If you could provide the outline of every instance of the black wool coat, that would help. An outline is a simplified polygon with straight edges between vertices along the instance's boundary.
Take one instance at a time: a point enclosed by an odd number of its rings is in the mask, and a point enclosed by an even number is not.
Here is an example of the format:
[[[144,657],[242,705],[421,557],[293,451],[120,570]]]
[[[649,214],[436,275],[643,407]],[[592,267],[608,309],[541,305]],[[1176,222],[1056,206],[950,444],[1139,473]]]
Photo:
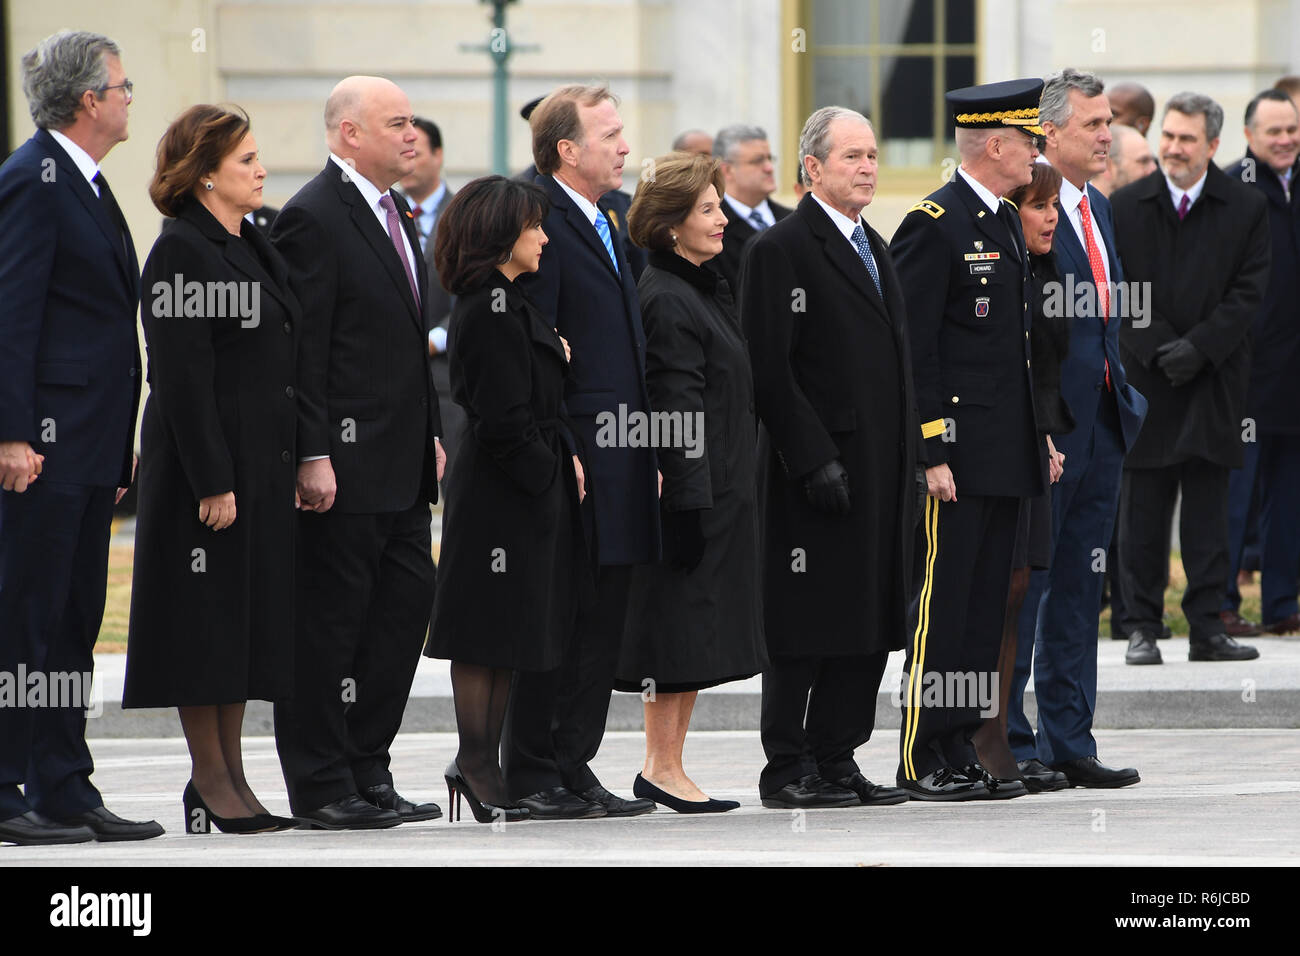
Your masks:
[[[722,207],[728,221],[724,228],[722,253],[710,260],[706,265],[725,279],[733,296],[738,294],[742,257],[749,243],[759,232],[752,224],[741,217],[734,208],[724,200]],[[794,211],[770,199],[768,203],[776,223],[780,222]]]
[[[859,655],[900,648],[903,644],[916,517],[915,468],[924,461],[916,410],[902,290],[887,244],[872,228],[866,230],[883,284],[883,301],[861,258],[811,194],[806,194],[794,213],[752,239],[742,268],[740,309],[753,369],[757,410],[762,429],[759,464],[765,623],[769,655]],[[805,498],[803,477],[836,458],[848,472],[853,507],[846,517],[815,512]]]
[[[638,687],[647,676],[661,683],[690,683],[751,676],[767,666],[761,614],[756,486],[756,422],[752,378],[745,340],[726,284],[706,266],[696,266],[674,253],[654,251],[637,285],[647,340],[647,383],[653,412],[681,415],[681,431],[668,434],[674,440],[657,450],[663,477],[661,508],[666,512],[699,510],[706,547],[699,566],[687,573],[666,561],[634,568],[618,676]]]
[[[482,287],[457,297],[448,331],[452,395],[468,416],[456,469],[448,476],[436,596],[426,656],[529,671],[546,671],[558,666],[580,601],[590,596],[590,571],[583,537],[573,460],[573,436],[561,406],[568,365],[561,340],[513,283],[495,270]]]
[[[1126,322],[1120,333],[1121,350],[1131,383],[1149,400],[1148,417],[1125,461],[1125,468],[1158,468],[1198,458],[1231,468],[1243,464],[1243,422],[1251,363],[1250,329],[1263,300],[1270,270],[1270,240],[1267,204],[1260,192],[1232,179],[1211,162],[1202,193],[1181,223],[1178,219],[1163,172],[1158,171],[1117,191],[1111,198],[1118,247],[1127,282],[1151,283],[1150,325]],[[1155,362],[1157,347],[1184,336],[1209,360],[1192,381],[1175,388]]]
[[[143,414],[134,569],[124,699],[124,707],[202,705],[288,698],[292,683],[293,591],[296,459],[295,345],[301,314],[289,283],[287,266],[254,224],[243,222],[240,237],[233,236],[200,204],[192,200],[157,240],[143,270],[141,314],[146,340],[151,391]],[[214,300],[176,314],[175,285],[178,276],[186,283],[238,283],[250,293],[257,282],[257,322]],[[225,530],[213,531],[198,520],[199,499],[234,491],[237,520]]]

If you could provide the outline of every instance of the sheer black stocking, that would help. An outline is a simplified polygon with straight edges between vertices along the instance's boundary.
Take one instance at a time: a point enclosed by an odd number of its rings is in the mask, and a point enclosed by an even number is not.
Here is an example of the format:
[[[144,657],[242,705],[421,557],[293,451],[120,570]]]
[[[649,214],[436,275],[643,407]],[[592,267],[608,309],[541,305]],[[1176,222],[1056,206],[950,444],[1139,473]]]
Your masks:
[[[500,742],[510,693],[513,671],[505,668],[495,668],[455,661],[450,665],[459,740],[459,749],[455,763],[479,802],[500,806],[508,803],[506,789],[500,766]]]

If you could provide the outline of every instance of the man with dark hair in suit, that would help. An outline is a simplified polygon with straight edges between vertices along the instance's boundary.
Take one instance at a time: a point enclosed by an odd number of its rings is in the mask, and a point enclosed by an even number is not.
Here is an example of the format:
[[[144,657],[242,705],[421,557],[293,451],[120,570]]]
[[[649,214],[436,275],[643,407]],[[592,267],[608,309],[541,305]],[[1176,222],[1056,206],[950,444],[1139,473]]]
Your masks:
[[[1149,131],[1154,118],[1155,102],[1150,92],[1142,85],[1135,82],[1123,82],[1113,85],[1108,94],[1108,100],[1114,123],[1134,128],[1145,138]]]
[[[1237,577],[1245,544],[1249,508],[1253,496],[1260,504],[1262,630],[1278,635],[1300,632],[1300,616],[1297,612],[1297,574],[1300,570],[1300,426],[1295,413],[1300,404],[1300,268],[1300,189],[1296,189],[1300,162],[1300,112],[1285,91],[1270,88],[1254,96],[1245,110],[1245,134],[1250,147],[1242,161],[1227,170],[1228,176],[1252,188],[1267,200],[1271,237],[1271,267],[1263,305],[1255,316],[1247,414],[1257,430],[1254,442],[1244,442],[1245,466],[1231,471],[1229,515],[1230,570],[1227,579],[1227,595],[1220,616],[1230,637],[1234,621],[1256,633],[1260,632],[1239,616],[1240,596]]]
[[[602,741],[618,661],[633,565],[657,561],[660,553],[655,457],[651,448],[598,439],[598,419],[646,414],[650,408],[644,380],[645,340],[632,271],[600,200],[620,183],[628,148],[613,94],[604,87],[568,86],[554,91],[530,114],[537,184],[546,190],[552,204],[543,224],[548,239],[538,271],[517,280],[531,302],[571,345],[572,357],[564,399],[584,450],[589,494],[583,508],[595,528],[599,565],[595,605],[580,612],[573,638],[557,671],[518,674],[505,733],[503,767],[511,796],[535,818],[578,818],[635,815],[655,809],[652,800],[623,800],[603,787],[589,767]]]
[[[907,304],[918,405],[928,465],[920,584],[909,626],[898,783],[916,800],[1008,799],[1027,793],[1020,779],[994,776],[980,764],[971,739],[998,700],[998,662],[1021,501],[1045,490],[1032,397],[1028,299],[1030,268],[1019,216],[1003,195],[1032,181],[1032,165],[1037,155],[1039,79],[1017,79],[947,92],[961,163],[949,182],[910,209],[893,237],[893,248]]]
[[[1230,566],[1227,519],[1229,470],[1244,464],[1243,442],[1255,437],[1244,423],[1251,364],[1251,330],[1269,281],[1270,235],[1268,204],[1263,193],[1225,174],[1212,163],[1223,121],[1223,109],[1208,96],[1187,92],[1168,100],[1161,123],[1160,152],[1164,168],[1116,192],[1112,198],[1120,254],[1128,281],[1147,283],[1152,295],[1150,322],[1122,329],[1121,346],[1133,380],[1150,402],[1149,419],[1125,460],[1120,521],[1121,570],[1129,664],[1160,664],[1163,658],[1155,643],[1163,611],[1164,575],[1170,544],[1163,520],[1181,491],[1180,542],[1187,583],[1182,605],[1189,627],[1189,660],[1212,661],[1251,660],[1259,652],[1227,635],[1220,615]]]
[[[860,772],[853,752],[872,737],[877,694],[889,651],[900,646],[905,625],[920,453],[901,285],[884,241],[860,216],[876,194],[877,150],[874,131],[865,116],[841,107],[824,107],[807,118],[800,139],[800,162],[812,189],[794,212],[753,239],[740,279],[741,314],[752,361],[757,413],[760,421],[759,506],[762,520],[764,621],[770,665],[763,675],[761,734],[767,761],[758,781],[763,806],[773,808],[875,806],[906,802],[901,790],[874,784]]]
[[[37,132],[0,167],[0,495],[0,669],[24,696],[32,679],[44,674],[47,685],[90,689],[94,647],[104,611],[111,512],[133,478],[133,443],[140,386],[140,360],[136,335],[139,271],[130,231],[98,165],[116,144],[127,139],[128,107],[133,95],[115,42],[94,33],[63,32],[47,38],[23,58],[24,87]],[[0,699],[0,843],[37,844],[146,839],[164,832],[156,822],[127,822],[108,811],[90,778],[94,765],[84,738],[87,700],[46,700],[42,706]]]
[[[708,262],[727,282],[734,298],[739,294],[738,283],[742,254],[752,238],[788,215],[792,210],[769,199],[776,189],[774,161],[765,131],[758,126],[733,125],[721,129],[713,141],[714,155],[721,160],[725,186],[724,205],[728,221],[724,229],[722,252]]]
[[[302,511],[296,573],[297,608],[293,699],[275,705],[276,738],[292,811],[310,826],[331,829],[370,829],[439,817],[439,807],[407,801],[393,788],[389,748],[399,728],[428,626],[434,593],[429,504],[436,503],[445,457],[437,437],[442,433],[438,396],[432,385],[426,341],[432,325],[426,270],[420,267],[420,244],[410,209],[390,188],[412,169],[417,134],[407,95],[387,79],[354,75],[336,85],[325,106],[325,125],[330,154],[323,171],[295,194],[276,219],[272,240],[289,264],[293,290],[302,306],[298,375],[298,490]]]
[[[416,117],[413,122],[417,132],[415,164],[412,172],[401,180],[401,191],[412,208],[413,220],[420,238],[421,254],[427,270],[430,315],[434,324],[429,339],[433,379],[438,392],[444,429],[449,440],[444,478],[454,465],[456,449],[455,441],[465,421],[464,411],[451,399],[447,347],[447,327],[454,298],[442,287],[434,260],[434,247],[438,216],[455,194],[442,177],[443,157],[443,142],[439,126],[427,119]]]

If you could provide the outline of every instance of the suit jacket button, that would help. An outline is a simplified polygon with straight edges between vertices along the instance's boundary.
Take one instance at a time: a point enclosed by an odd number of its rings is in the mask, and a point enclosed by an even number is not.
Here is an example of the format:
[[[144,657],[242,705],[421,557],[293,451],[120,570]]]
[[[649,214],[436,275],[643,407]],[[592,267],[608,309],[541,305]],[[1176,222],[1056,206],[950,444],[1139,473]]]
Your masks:
[[[292,398],[294,397],[295,393],[294,387],[290,385],[285,388],[285,393],[287,397]]]
[[[959,396],[955,395],[954,394],[951,398],[951,402],[954,404],[958,404],[959,402]]]
[[[138,370],[134,368],[134,367],[129,370],[129,377],[135,377]]]
[[[282,452],[280,458],[283,463],[289,463],[291,459],[290,451],[286,450]]]
[[[283,331],[287,334],[291,333],[292,329],[292,323],[286,320],[283,324]]]
[[[421,407],[427,407],[428,403],[427,395],[420,398],[420,403]]]

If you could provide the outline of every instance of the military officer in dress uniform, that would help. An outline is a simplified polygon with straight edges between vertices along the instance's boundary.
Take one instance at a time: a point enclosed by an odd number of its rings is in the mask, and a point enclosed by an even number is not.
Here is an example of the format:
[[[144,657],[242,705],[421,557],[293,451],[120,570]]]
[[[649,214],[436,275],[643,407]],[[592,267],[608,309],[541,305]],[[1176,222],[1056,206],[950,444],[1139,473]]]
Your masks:
[[[997,702],[997,663],[1020,499],[1043,492],[1029,369],[1029,269],[1021,226],[1014,205],[999,197],[1030,181],[1036,155],[1037,109],[1042,81],[1025,78],[948,92],[962,164],[948,183],[910,209],[890,245],[907,303],[915,387],[926,454],[928,497],[917,544],[919,590],[912,601],[903,684],[903,720],[898,784],[918,800],[998,799],[1027,793],[1022,781],[993,778],[979,765],[970,737]]]

